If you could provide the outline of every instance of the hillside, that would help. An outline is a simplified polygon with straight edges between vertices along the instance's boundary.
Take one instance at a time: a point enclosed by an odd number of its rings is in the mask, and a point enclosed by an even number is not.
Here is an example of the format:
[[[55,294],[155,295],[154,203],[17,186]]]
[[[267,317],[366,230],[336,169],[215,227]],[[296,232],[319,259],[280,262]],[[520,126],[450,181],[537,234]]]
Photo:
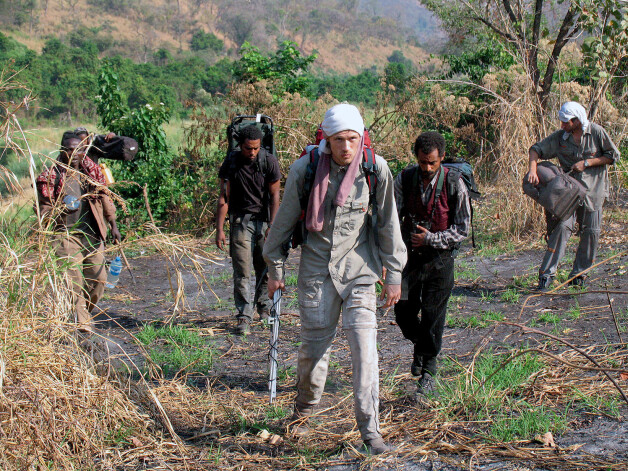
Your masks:
[[[190,49],[190,41],[194,33],[200,30],[211,33],[225,43],[221,51],[202,52],[208,62],[214,62],[222,56],[235,57],[240,46],[246,39],[264,50],[272,50],[280,40],[291,39],[306,53],[318,51],[319,56],[314,65],[315,72],[355,73],[375,65],[380,69],[394,50],[399,50],[419,68],[430,58],[427,52],[441,47],[444,36],[433,16],[416,2],[409,0],[384,1],[380,0],[325,0],[317,2],[313,10],[311,1],[218,0],[180,0],[173,2],[162,0],[46,0],[36,3],[25,0],[0,0],[3,7],[0,16],[0,30],[39,53],[49,36],[64,38],[76,34],[93,36],[102,56],[120,54],[139,62],[148,62],[158,50],[164,50],[171,54],[184,53]]]

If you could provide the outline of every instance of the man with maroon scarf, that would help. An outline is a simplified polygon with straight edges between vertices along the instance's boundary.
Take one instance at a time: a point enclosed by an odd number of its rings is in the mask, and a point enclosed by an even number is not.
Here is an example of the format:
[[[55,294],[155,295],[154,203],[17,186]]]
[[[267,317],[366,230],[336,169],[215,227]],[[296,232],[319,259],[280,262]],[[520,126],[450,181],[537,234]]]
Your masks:
[[[54,243],[57,256],[65,262],[69,262],[68,272],[70,276],[72,296],[80,331],[92,332],[91,312],[103,294],[106,277],[105,260],[103,254],[108,222],[115,243],[119,242],[121,238],[116,222],[115,206],[108,195],[104,177],[98,165],[85,155],[86,148],[79,137],[71,131],[63,134],[59,158],[55,165],[43,172],[36,180],[40,213],[44,219],[53,218],[55,232]]]
[[[402,240],[393,195],[393,178],[385,160],[379,156],[375,157],[377,186],[374,197],[377,204],[377,218],[369,217],[369,187],[366,170],[362,167],[364,148],[364,122],[357,107],[349,104],[338,104],[328,110],[322,123],[324,138],[318,147],[319,159],[305,214],[307,239],[302,246],[298,280],[298,294],[301,328],[297,367],[297,394],[295,402],[294,433],[303,435],[313,431],[306,423],[320,403],[326,381],[332,344],[342,312],[342,326],[351,350],[354,400],[357,425],[364,442],[364,451],[375,455],[393,450],[383,439],[379,425],[379,374],[377,344],[376,294],[375,285],[385,267],[386,274],[380,299],[387,299],[383,307],[391,307],[401,295],[401,273],[406,260],[406,250]],[[285,288],[284,274],[285,245],[301,218],[302,211],[300,202],[304,195],[305,177],[311,158],[306,154],[292,165],[287,179],[284,196],[265,244],[263,253],[268,266],[269,279],[268,284],[269,298],[276,290]]]
[[[445,140],[438,132],[424,132],[416,139],[414,150],[418,163],[405,169],[395,180],[395,198],[400,221],[402,235],[408,250],[408,262],[403,272],[401,300],[395,305],[396,320],[404,336],[414,343],[414,353],[411,371],[414,376],[419,376],[417,400],[423,395],[436,393],[434,378],[437,370],[437,357],[441,348],[448,300],[454,285],[454,256],[460,244],[468,235],[470,223],[470,209],[469,194],[459,172],[441,166],[445,153]]]

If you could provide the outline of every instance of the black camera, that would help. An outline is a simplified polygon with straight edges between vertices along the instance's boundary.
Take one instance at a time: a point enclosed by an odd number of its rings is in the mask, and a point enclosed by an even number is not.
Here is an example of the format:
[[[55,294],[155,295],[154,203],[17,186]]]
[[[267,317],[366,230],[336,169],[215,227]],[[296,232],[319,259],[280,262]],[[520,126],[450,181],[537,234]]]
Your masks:
[[[422,227],[429,231],[431,228],[431,222],[426,220],[418,220],[414,218],[412,218],[412,233],[416,234],[420,232],[418,228],[417,229],[417,225]]]

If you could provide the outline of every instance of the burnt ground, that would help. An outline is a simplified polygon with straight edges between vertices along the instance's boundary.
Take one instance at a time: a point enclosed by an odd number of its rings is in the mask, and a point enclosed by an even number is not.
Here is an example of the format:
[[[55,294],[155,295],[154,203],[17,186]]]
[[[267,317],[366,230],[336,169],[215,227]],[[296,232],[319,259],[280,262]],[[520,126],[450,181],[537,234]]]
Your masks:
[[[610,292],[628,290],[628,255],[623,255],[600,265],[589,279],[586,290],[560,289],[557,293],[530,298],[543,248],[540,242],[528,247],[516,247],[502,241],[473,249],[468,245],[464,246],[456,262],[456,283],[450,303],[441,358],[468,364],[479,351],[499,353],[526,345],[537,347],[547,344],[548,338],[521,332],[520,328],[494,321],[502,321],[531,326],[567,340],[578,347],[605,346],[618,349],[620,334],[625,346],[628,336],[628,295]],[[213,386],[264,396],[267,392],[267,361],[269,328],[257,320],[253,325],[251,334],[245,337],[233,336],[235,327],[230,261],[207,241],[196,242],[217,257],[216,263],[205,263],[203,273],[208,285],[199,284],[189,262],[182,272],[185,291],[184,308],[177,312],[174,323],[195,329],[216,348],[217,357],[208,376],[189,376],[188,382],[202,390],[209,381]],[[143,364],[142,357],[131,337],[148,324],[158,325],[173,316],[174,299],[178,288],[174,269],[166,258],[147,249],[136,248],[127,251],[137,284],[132,284],[125,268],[119,286],[114,290],[108,290],[100,307],[107,313],[99,317],[101,332],[120,344],[141,369]],[[619,412],[614,415],[586,412],[571,418],[566,430],[555,439],[559,447],[581,445],[580,451],[618,463],[628,463],[628,427],[622,418],[628,416],[628,408],[619,399]],[[392,312],[378,313],[381,381],[392,376],[398,379],[402,405],[408,403],[415,388],[415,380],[408,372],[411,359],[411,344],[401,336]],[[287,289],[282,304],[278,395],[290,395],[294,392],[296,357],[299,334],[299,321],[295,290],[298,254],[293,253],[287,262]],[[343,331],[339,329],[334,341],[324,405],[333,407],[341,392],[350,390],[350,357]],[[628,211],[609,211],[601,240],[599,262],[628,249]],[[422,462],[406,457],[383,469],[463,469],[436,459]],[[496,458],[497,464],[474,462],[475,469],[544,469],[539,467],[521,468]],[[563,280],[570,268],[578,238],[571,238],[567,256],[560,266]],[[337,470],[358,469],[358,461],[335,465],[332,460],[322,467]],[[551,350],[557,354],[570,348],[555,342]],[[619,385],[628,391],[628,380],[616,374]],[[193,435],[195,430],[179,430],[182,436]],[[467,457],[465,469],[471,466]]]

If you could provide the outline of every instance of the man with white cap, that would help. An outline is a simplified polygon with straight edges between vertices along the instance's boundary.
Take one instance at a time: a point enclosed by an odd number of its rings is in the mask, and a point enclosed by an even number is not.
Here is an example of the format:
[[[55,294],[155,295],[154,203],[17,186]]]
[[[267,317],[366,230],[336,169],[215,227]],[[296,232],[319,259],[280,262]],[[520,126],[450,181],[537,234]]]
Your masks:
[[[584,204],[578,208],[573,216],[559,222],[548,235],[548,246],[539,271],[539,290],[547,290],[552,283],[558,264],[564,255],[567,242],[577,222],[580,240],[570,277],[574,279],[569,283],[578,286],[584,286],[587,274],[582,273],[593,265],[597,252],[602,216],[603,203],[608,194],[608,166],[616,162],[620,156],[619,151],[604,128],[588,120],[586,111],[583,106],[576,102],[565,102],[559,112],[561,128],[529,149],[529,166],[528,181],[534,185],[540,184],[537,172],[537,163],[539,159],[557,158],[563,170],[581,182],[587,188]]]
[[[348,104],[339,104],[327,110],[322,126],[324,137],[318,148],[319,158],[305,216],[307,239],[303,242],[298,280],[298,293],[301,322],[301,343],[298,354],[297,375],[297,393],[294,418],[301,421],[295,432],[301,435],[310,432],[306,421],[320,401],[326,380],[331,347],[341,310],[343,328],[351,349],[356,420],[367,452],[377,454],[392,450],[383,440],[379,428],[379,376],[376,337],[376,300],[375,285],[384,269],[386,274],[381,299],[387,299],[383,307],[393,306],[400,298],[401,273],[407,259],[406,249],[402,239],[395,205],[393,179],[385,159],[375,156],[377,183],[375,194],[377,214],[375,227],[371,227],[369,213],[369,186],[365,169],[361,166],[364,146],[364,122],[357,108]],[[285,245],[299,221],[302,212],[300,203],[310,156],[306,154],[292,165],[287,180],[283,199],[264,247],[264,256],[269,268],[268,292],[271,297],[277,289],[284,289]]]

